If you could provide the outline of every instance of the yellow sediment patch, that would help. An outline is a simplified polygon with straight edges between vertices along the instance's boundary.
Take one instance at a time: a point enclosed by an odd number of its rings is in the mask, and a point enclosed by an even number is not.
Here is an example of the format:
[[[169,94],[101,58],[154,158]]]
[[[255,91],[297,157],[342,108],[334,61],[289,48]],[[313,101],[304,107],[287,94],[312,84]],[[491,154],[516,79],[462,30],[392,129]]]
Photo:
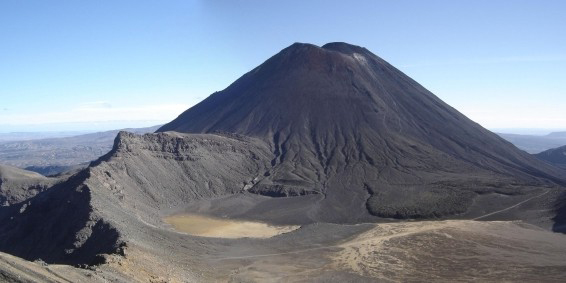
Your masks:
[[[246,237],[253,238],[268,238],[298,229],[301,226],[280,226],[270,225],[266,223],[240,220],[218,218],[194,214],[179,214],[167,217],[163,220],[167,223],[173,226],[175,230],[196,236],[224,238],[242,238]]]

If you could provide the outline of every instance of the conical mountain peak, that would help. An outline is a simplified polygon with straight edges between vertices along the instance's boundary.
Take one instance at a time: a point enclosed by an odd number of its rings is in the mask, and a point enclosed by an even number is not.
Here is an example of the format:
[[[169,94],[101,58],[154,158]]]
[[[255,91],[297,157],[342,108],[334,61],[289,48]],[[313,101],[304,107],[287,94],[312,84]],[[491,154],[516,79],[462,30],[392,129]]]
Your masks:
[[[369,62],[375,65],[381,65],[382,63],[378,57],[362,47],[340,42],[336,42],[326,44],[322,47],[307,43],[295,43],[284,49],[278,53],[254,70],[262,69],[268,73],[273,74],[279,71],[287,72],[291,69],[306,68],[311,71],[315,71],[320,73],[331,72],[335,72],[340,69],[353,71],[360,68],[367,68]]]
[[[519,150],[458,112],[409,77],[363,47],[337,42],[318,47],[312,44],[296,43],[284,49],[222,91],[213,94],[158,130],[194,133],[229,132],[254,137],[266,142],[273,151],[272,168],[266,171],[250,191],[263,194],[290,194],[321,193],[326,196],[325,206],[340,207],[345,203],[360,202],[369,191],[372,196],[366,203],[371,214],[389,217],[425,217],[463,212],[470,203],[470,197],[478,183],[488,187],[496,183],[565,181],[557,171]],[[422,195],[431,203],[415,207],[397,202],[400,195],[418,197]],[[386,201],[396,202],[400,209],[393,213]],[[448,206],[441,206],[447,197],[453,202]],[[427,212],[425,207],[437,207]],[[460,187],[456,192],[450,187]]]
[[[320,47],[316,45],[308,43],[295,42],[291,45],[283,50],[283,52],[287,51],[287,52],[291,51],[294,52],[309,51],[314,52],[315,50],[319,52],[329,51],[333,51],[341,53],[347,55],[351,55],[355,53],[362,54],[372,54],[366,48],[359,46],[343,42],[333,42],[327,43]]]
[[[304,137],[312,136],[310,131],[318,132],[339,128],[347,132],[356,131],[356,127],[363,127],[378,132],[395,129],[407,123],[406,129],[410,130],[410,120],[422,119],[410,109],[424,109],[419,112],[433,111],[432,107],[443,112],[452,110],[415,82],[364,48],[346,43],[330,43],[320,47],[310,44],[296,43],[286,48],[243,76],[223,91],[216,93],[184,113],[177,119],[162,127],[161,131],[174,130],[184,132],[198,132],[225,131],[254,136],[268,137],[279,131],[286,129],[296,135]],[[410,103],[412,107],[400,108],[405,103]]]

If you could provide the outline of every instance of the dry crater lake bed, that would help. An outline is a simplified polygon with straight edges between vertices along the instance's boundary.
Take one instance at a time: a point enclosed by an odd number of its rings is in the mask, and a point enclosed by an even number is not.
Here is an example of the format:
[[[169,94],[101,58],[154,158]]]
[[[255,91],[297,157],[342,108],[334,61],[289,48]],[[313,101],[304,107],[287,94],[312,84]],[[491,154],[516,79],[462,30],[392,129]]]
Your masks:
[[[164,218],[164,221],[169,224],[177,231],[189,234],[194,236],[224,238],[269,238],[281,234],[291,232],[301,227],[297,225],[287,225],[283,226],[254,221],[222,218],[208,216],[196,214],[176,214]]]

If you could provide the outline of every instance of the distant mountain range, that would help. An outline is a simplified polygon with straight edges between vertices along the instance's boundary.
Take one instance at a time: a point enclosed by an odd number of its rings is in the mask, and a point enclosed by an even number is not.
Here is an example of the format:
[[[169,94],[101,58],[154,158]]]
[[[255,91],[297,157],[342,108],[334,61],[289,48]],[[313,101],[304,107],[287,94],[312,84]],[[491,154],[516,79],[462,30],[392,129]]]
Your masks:
[[[62,137],[24,140],[10,141],[0,141],[0,164],[4,164],[26,169],[46,175],[50,175],[60,173],[70,169],[84,167],[89,162],[98,158],[111,150],[115,138],[120,130],[109,131]],[[130,128],[122,130],[140,134],[153,132],[159,128],[159,126],[154,126],[143,128]],[[12,139],[17,136],[31,138],[44,135],[41,133],[27,134],[21,133],[16,135],[12,135]]]
[[[23,141],[54,138],[70,137],[80,135],[87,134],[90,132],[70,131],[64,131],[62,132],[18,132],[0,133],[0,142],[15,141]]]
[[[555,148],[566,145],[566,132],[554,132],[547,135],[525,135],[519,134],[499,133],[497,134],[512,143],[520,149],[532,154],[536,154],[549,149]]]

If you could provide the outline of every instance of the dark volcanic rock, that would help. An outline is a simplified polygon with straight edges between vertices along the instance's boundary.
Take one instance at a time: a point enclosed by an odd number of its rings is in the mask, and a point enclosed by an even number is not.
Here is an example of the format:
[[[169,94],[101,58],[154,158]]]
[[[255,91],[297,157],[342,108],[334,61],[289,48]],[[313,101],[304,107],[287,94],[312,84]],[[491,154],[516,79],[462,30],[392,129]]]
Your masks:
[[[325,195],[320,217],[332,221],[355,221],[347,211],[353,207],[363,207],[368,191],[371,195],[366,206],[372,214],[385,217],[430,217],[448,215],[465,211],[476,191],[493,185],[511,183],[547,185],[565,182],[556,169],[538,161],[467,118],[398,70],[364,48],[343,43],[331,43],[322,47],[297,43],[285,49],[245,75],[224,90],[213,94],[158,130],[197,133],[223,131],[256,137],[269,143],[273,156],[268,172],[257,181],[249,191],[267,195],[291,195],[277,192],[317,192]]]

